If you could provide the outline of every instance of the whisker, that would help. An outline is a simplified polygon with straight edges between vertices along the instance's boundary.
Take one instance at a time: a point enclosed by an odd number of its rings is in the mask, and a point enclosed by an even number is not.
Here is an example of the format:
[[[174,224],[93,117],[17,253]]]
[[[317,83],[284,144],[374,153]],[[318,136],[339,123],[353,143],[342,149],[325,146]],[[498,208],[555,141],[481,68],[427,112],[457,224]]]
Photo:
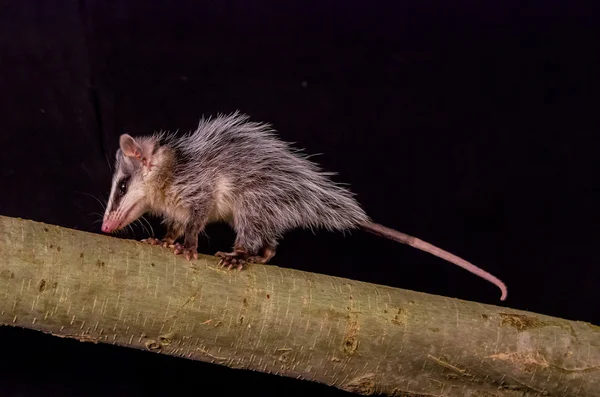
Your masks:
[[[146,227],[141,221],[139,218],[136,220],[136,224],[138,224],[139,222],[139,224],[144,232],[145,232],[146,235],[149,235],[150,233]]]
[[[144,220],[150,229],[151,231],[151,237],[155,238],[155,233],[150,222],[143,216],[142,215],[140,219]]]
[[[113,172],[112,168],[111,163],[109,160],[108,155],[105,150],[104,152],[105,158],[107,162],[109,169],[111,172],[111,173]]]
[[[140,225],[139,218],[135,220],[134,220],[132,224],[138,227],[143,231],[143,226]]]
[[[104,210],[106,210],[106,204],[104,204],[95,196],[91,194],[84,192],[74,191],[74,192],[79,194],[86,195],[96,200],[100,205],[103,209]]]
[[[129,224],[128,227],[129,231],[130,230],[132,234],[131,238],[134,238],[135,236],[135,232],[132,226],[132,224]]]

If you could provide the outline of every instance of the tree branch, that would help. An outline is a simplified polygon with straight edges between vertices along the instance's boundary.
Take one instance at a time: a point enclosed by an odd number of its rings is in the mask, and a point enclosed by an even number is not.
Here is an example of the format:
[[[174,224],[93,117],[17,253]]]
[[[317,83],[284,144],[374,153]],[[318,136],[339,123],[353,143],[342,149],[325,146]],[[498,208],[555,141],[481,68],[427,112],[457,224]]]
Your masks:
[[[217,258],[202,255],[197,262],[189,262],[165,249],[132,241],[67,229],[35,222],[0,216],[0,324],[27,328],[88,342],[108,343],[237,368],[254,370],[318,382],[362,395],[379,394],[394,396],[597,396],[600,389],[600,328],[593,325],[531,313],[273,266],[251,265],[242,272],[221,270],[216,267]]]

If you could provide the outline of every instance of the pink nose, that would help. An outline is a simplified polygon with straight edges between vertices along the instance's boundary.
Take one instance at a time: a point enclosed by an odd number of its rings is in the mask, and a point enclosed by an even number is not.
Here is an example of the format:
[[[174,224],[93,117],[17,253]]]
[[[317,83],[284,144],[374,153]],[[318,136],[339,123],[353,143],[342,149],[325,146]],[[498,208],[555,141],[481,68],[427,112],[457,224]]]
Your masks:
[[[114,228],[114,221],[110,219],[105,219],[102,224],[101,228],[102,232],[106,233],[110,233]]]

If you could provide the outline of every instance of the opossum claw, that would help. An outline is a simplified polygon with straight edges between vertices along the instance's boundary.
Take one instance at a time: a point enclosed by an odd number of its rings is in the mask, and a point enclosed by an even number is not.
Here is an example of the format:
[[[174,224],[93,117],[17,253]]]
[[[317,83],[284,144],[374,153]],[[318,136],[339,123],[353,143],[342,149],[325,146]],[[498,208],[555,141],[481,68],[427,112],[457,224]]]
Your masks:
[[[143,243],[149,244],[151,245],[160,246],[164,248],[169,248],[173,249],[175,247],[174,244],[174,240],[172,239],[165,238],[161,239],[155,238],[148,238],[140,240]]]
[[[230,252],[228,253],[219,251],[214,255],[221,258],[219,262],[218,261],[218,266],[223,267],[227,267],[228,271],[234,267],[236,267],[238,271],[241,271],[243,267],[247,262],[245,257],[248,255],[243,252],[239,251]]]
[[[188,261],[192,259],[192,258],[197,259],[198,259],[198,254],[196,249],[191,248],[187,248],[179,243],[175,243],[168,246],[174,251],[172,252],[176,255],[184,254],[183,255]]]
[[[142,243],[146,243],[152,245],[162,245],[162,241],[160,239],[154,238],[148,238],[140,240]]]
[[[184,255],[189,262],[192,258],[197,259],[198,259],[198,254],[196,250],[190,249],[185,249],[184,251]]]
[[[183,245],[182,245],[179,243],[173,243],[168,245],[168,248],[170,248],[174,250],[181,249],[183,249]]]
[[[184,246],[179,243],[173,243],[175,244],[170,244],[168,247],[172,249],[173,253],[176,255],[178,255],[184,252]]]

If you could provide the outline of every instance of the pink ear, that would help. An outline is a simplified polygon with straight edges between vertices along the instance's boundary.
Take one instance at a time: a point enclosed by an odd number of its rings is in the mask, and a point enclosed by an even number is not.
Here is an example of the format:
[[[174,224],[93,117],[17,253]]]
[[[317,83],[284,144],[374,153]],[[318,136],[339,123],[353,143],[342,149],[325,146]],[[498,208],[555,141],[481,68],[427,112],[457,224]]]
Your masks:
[[[122,134],[120,137],[120,147],[124,155],[129,157],[133,157],[138,159],[142,159],[142,149],[140,145],[136,142],[134,138],[127,134]]]

